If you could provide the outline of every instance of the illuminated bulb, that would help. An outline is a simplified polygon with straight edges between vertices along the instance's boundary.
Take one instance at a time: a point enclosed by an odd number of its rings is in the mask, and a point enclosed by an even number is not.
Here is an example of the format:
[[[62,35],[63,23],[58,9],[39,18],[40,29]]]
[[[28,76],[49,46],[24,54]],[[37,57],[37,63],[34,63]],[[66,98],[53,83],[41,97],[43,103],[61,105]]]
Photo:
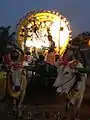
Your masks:
[[[22,37],[25,35],[21,34],[19,35]]]
[[[46,22],[46,26],[49,26],[50,24],[50,22]]]
[[[69,29],[69,33],[72,33],[71,29],[70,31]]]
[[[57,15],[59,15],[58,11],[56,14]]]
[[[19,41],[21,44],[22,40],[22,39],[20,39]]]
[[[64,18],[63,21],[66,22],[66,18]]]
[[[67,25],[70,23],[67,21],[66,24]]]
[[[22,32],[22,36],[23,35],[26,33]]]
[[[62,15],[59,15],[60,19],[61,21],[62,19]]]
[[[71,36],[73,35],[69,34],[70,37],[73,37]]]
[[[39,19],[39,17],[36,17],[36,19]]]
[[[55,11],[53,11],[53,14],[55,14]]]
[[[47,11],[50,13],[51,13],[51,11]]]
[[[70,42],[72,39],[73,38],[70,38]]]
[[[20,35],[22,35],[22,32],[20,32]]]
[[[24,26],[20,27],[23,29],[24,29]]]

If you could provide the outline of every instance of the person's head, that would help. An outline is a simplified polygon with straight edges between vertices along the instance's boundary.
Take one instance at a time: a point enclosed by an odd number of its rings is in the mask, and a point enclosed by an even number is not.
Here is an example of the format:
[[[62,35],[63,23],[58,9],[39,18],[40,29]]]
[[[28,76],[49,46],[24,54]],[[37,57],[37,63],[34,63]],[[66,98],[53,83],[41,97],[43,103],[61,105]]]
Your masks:
[[[54,52],[54,48],[49,48],[48,53]]]
[[[29,55],[30,55],[32,54],[28,51],[24,54]]]
[[[44,61],[45,59],[44,55],[39,55],[39,59],[40,61]]]
[[[50,35],[48,35],[48,40],[51,41],[52,41],[52,36]]]
[[[59,55],[55,55],[55,61],[57,62],[59,59]]]
[[[80,61],[80,58],[79,54],[74,54],[76,55],[73,55],[72,59],[75,60],[75,59],[79,61]]]
[[[17,49],[13,49],[10,54],[10,57],[12,61],[15,61],[19,59],[20,53]]]

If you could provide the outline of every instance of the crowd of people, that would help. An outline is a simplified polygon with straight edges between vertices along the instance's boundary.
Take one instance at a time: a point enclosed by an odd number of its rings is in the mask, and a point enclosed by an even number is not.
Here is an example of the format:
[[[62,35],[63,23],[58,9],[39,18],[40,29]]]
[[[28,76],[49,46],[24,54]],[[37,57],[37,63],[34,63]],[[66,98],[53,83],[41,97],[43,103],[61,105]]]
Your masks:
[[[30,49],[26,49],[26,51],[22,52],[18,49],[16,48],[12,48],[12,50],[8,53],[0,54],[0,69],[1,71],[7,69],[5,68],[10,68],[12,72],[12,78],[14,82],[15,80],[14,81],[15,75],[19,77],[20,77],[19,74],[20,76],[19,72],[21,71],[18,71],[18,68],[23,68],[24,66],[28,66],[34,64],[34,65],[39,64],[39,65],[42,64],[40,65],[44,64],[48,64],[53,67],[56,67],[56,69],[60,67],[59,66],[63,63],[64,65],[68,64],[70,56],[69,58],[68,54],[69,56],[67,49],[66,52],[62,55],[64,56],[60,56],[60,54],[58,54],[55,50],[55,44],[53,40],[52,41],[52,36],[50,35],[48,35],[48,39],[50,42],[50,46],[47,52],[45,53],[38,53],[37,49],[35,47],[31,52]],[[18,89],[19,87],[17,86],[20,86],[18,82],[18,80],[14,83],[16,84],[16,88],[13,89]],[[78,62],[78,57],[75,58],[75,56],[70,59],[71,60],[73,60],[73,58],[76,59]],[[74,54],[70,55],[73,56],[73,55]],[[15,71],[16,69],[16,73]]]
[[[26,66],[34,64],[34,65],[37,64],[41,65],[44,64],[42,65],[49,64],[51,66],[58,67],[61,61],[60,55],[56,54],[54,48],[52,47],[48,50],[47,54],[43,55],[45,54],[39,54],[37,55],[35,51],[35,49],[31,54],[30,51],[26,51],[25,53],[21,53],[18,49],[14,48],[12,48],[12,49],[9,53],[3,54],[1,52],[0,57],[0,71],[6,71],[10,70],[12,73],[12,79],[15,83],[13,89],[14,90],[19,90],[20,83],[18,83],[18,79],[15,80],[16,77],[14,76],[17,76],[17,78],[20,78],[20,73],[19,68],[24,68],[24,66]],[[36,70],[39,71],[41,70]]]
[[[68,58],[68,52],[66,52],[62,55],[64,56],[62,57],[58,54],[56,53],[54,48],[52,47],[51,47],[46,54],[36,54],[36,51],[33,51],[31,54],[30,51],[26,51],[25,54],[22,54],[18,49],[14,48],[13,48],[11,52],[7,54],[2,54],[1,52],[0,57],[0,70],[2,70],[1,65],[2,67],[2,64],[7,66],[12,67],[10,66],[17,67],[26,66],[30,64],[36,64],[38,62],[42,62],[42,61],[47,63],[53,66],[59,67],[59,66],[63,61],[63,64],[67,64],[69,62],[68,60],[69,56]],[[79,59],[77,58],[76,58],[77,60]],[[19,65],[14,65],[17,64]]]

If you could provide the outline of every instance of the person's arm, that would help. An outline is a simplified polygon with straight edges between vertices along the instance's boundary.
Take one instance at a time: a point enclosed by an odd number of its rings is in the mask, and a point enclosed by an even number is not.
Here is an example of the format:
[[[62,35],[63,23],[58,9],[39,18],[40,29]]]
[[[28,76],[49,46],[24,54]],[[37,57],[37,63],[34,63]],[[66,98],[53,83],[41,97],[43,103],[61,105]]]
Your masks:
[[[9,63],[10,65],[12,61],[11,60],[9,56],[9,54],[5,54],[4,57],[4,62],[9,65]]]
[[[35,48],[35,53],[37,58],[39,58],[39,56],[37,50]]]

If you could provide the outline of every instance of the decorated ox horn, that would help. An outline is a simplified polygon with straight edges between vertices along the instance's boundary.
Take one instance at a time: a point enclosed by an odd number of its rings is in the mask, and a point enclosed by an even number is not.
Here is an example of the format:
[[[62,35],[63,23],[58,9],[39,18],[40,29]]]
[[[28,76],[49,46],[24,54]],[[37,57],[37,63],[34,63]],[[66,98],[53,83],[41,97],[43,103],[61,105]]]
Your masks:
[[[71,68],[75,68],[76,66],[79,62],[79,61],[75,59],[69,62],[68,63]]]

